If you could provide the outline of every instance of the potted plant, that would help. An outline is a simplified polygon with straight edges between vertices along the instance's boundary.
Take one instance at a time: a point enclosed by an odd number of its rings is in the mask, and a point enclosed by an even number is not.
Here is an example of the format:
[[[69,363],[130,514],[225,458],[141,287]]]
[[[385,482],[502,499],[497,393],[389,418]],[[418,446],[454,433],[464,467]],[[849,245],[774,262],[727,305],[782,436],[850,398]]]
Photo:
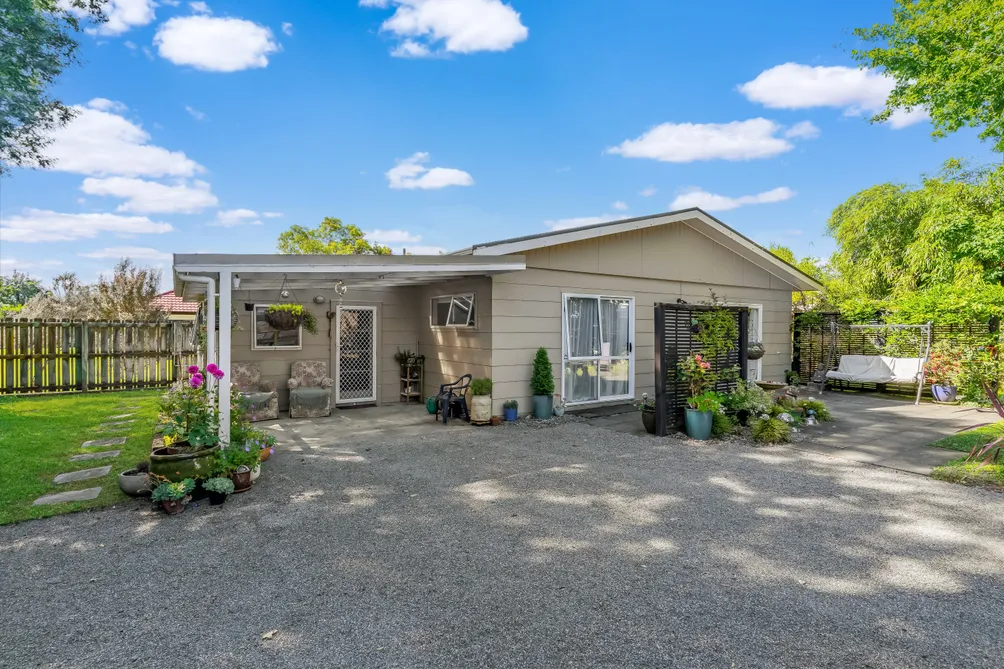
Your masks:
[[[763,358],[766,352],[764,344],[759,341],[749,341],[747,348],[747,356],[748,360],[753,361]]]
[[[183,512],[190,495],[195,487],[195,481],[189,477],[181,481],[175,482],[166,481],[158,485],[152,492],[152,501],[160,503],[165,512],[172,516]]]
[[[317,334],[317,326],[316,319],[312,312],[300,304],[284,303],[270,305],[266,312],[266,321],[272,329],[283,331],[294,330],[302,326],[310,334]]]
[[[503,416],[505,421],[509,422],[516,421],[518,416],[518,401],[514,399],[504,401],[503,406]]]
[[[146,461],[140,461],[134,468],[125,470],[118,475],[118,484],[123,493],[132,496],[143,496],[151,493],[149,469],[149,463]]]
[[[490,378],[478,378],[471,381],[470,386],[470,390],[472,397],[470,409],[470,422],[474,424],[486,424],[490,422],[491,418],[492,400],[491,401],[492,381]]]
[[[957,352],[953,353],[947,342],[939,342],[925,364],[925,377],[932,383],[931,392],[936,402],[943,403],[955,402],[958,392],[958,379],[962,369],[960,357]]]
[[[233,481],[235,488],[234,493],[240,493],[250,488],[252,483],[251,477],[252,469],[259,464],[259,449],[248,444],[232,442],[229,446],[217,450],[217,460],[216,475],[228,477]]]
[[[636,408],[641,412],[642,422],[646,431],[650,434],[656,434],[656,421],[655,400],[649,398],[648,393],[643,393],[641,401],[635,404]]]
[[[274,452],[276,441],[275,437],[262,431],[253,429],[249,429],[243,436],[242,442],[253,449],[257,448],[260,462],[264,462],[269,459]]]
[[[538,419],[549,419],[553,414],[553,403],[554,381],[551,365],[546,348],[540,347],[537,351],[534,359],[530,384],[532,396],[533,416]]]
[[[203,488],[207,491],[210,505],[221,505],[225,502],[228,495],[234,492],[235,486],[230,478],[220,477],[212,477],[203,482]]]
[[[554,416],[558,417],[562,417],[565,412],[565,406],[564,401],[559,395],[555,394],[553,402],[553,412]]]
[[[713,430],[714,422],[714,414],[719,411],[721,404],[719,396],[715,391],[707,391],[698,395],[688,398],[685,419],[686,432],[692,439],[701,440],[706,440],[710,438]]]
[[[218,444],[219,417],[216,403],[217,381],[225,375],[215,364],[210,363],[203,369],[194,365],[188,368],[189,378],[165,395],[161,404],[161,423],[159,428],[170,445],[157,448],[152,452],[150,460],[150,473],[174,482],[189,478],[206,477],[212,470],[216,448]]]

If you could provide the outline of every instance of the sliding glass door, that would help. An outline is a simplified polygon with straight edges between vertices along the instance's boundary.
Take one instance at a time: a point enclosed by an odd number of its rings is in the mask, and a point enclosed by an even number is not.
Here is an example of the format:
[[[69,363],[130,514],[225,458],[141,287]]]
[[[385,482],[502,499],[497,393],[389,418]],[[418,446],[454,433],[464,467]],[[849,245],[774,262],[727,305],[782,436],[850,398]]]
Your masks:
[[[634,398],[634,298],[567,294],[563,296],[563,396],[567,405],[608,400]]]

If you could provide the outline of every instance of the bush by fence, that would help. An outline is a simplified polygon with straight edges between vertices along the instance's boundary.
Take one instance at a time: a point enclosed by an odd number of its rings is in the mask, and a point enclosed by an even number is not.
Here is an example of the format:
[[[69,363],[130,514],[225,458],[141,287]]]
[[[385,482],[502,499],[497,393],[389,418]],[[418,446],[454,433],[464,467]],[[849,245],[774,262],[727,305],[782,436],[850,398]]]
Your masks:
[[[32,321],[25,319],[0,319],[0,394],[38,393],[133,389],[168,386],[184,375],[184,368],[199,361],[194,323],[50,321]]]

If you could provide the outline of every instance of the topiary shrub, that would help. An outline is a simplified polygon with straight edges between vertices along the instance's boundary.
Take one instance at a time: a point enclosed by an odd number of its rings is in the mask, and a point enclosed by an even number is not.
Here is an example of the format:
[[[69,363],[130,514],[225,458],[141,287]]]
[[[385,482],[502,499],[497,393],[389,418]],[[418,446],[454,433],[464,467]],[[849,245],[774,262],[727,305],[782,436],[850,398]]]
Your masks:
[[[711,434],[712,438],[720,438],[728,435],[734,432],[736,426],[734,421],[726,414],[716,411],[713,415],[713,421]]]
[[[540,347],[537,351],[533,363],[533,369],[530,382],[531,394],[537,396],[551,396],[554,392],[554,382],[551,365],[546,348]]]
[[[470,390],[473,396],[486,396],[491,395],[493,383],[491,378],[479,378],[477,379],[473,379],[470,384]]]
[[[752,422],[752,435],[755,442],[769,444],[785,443],[790,441],[791,429],[789,424],[777,418],[770,417],[766,418],[758,418]]]

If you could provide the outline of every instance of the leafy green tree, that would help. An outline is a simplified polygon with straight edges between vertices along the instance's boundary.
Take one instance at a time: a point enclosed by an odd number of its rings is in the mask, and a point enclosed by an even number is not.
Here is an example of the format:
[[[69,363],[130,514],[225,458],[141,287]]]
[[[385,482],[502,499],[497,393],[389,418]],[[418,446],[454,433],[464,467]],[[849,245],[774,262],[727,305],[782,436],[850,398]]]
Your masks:
[[[123,321],[157,321],[165,315],[152,302],[158,294],[161,275],[160,271],[152,268],[136,266],[130,259],[124,258],[117,263],[111,278],[101,278],[96,285],[83,284],[73,272],[62,273],[53,279],[51,290],[41,292],[27,301],[19,315],[27,318]]]
[[[315,228],[309,229],[295,224],[278,237],[278,250],[285,254],[385,255],[391,255],[390,248],[366,240],[363,231],[356,226],[343,224],[339,219],[327,217]]]
[[[51,142],[50,131],[68,123],[75,114],[74,110],[51,96],[49,90],[64,69],[78,62],[76,33],[80,31],[83,16],[95,21],[105,20],[101,9],[107,0],[1,0],[0,5],[0,177],[13,166],[48,167],[53,162],[44,155],[44,147]]]
[[[34,296],[43,290],[40,281],[18,270],[14,270],[10,277],[0,276],[0,307],[19,307],[23,305]]]
[[[925,108],[931,115],[935,137],[942,137],[963,127],[982,127],[981,139],[993,141],[995,151],[1004,152],[1004,57],[1000,48],[1004,41],[1004,13],[1000,0],[895,0],[892,23],[856,29],[854,35],[876,46],[852,52],[853,57],[865,67],[882,69],[895,79],[896,85],[886,101],[886,109],[875,117],[874,121],[886,120],[897,109]]]
[[[775,256],[813,278],[826,286],[832,282],[833,278],[829,269],[819,258],[809,256],[799,259],[790,248],[779,244],[770,244],[767,249]],[[829,302],[830,290],[824,291],[793,291],[792,296],[793,311],[802,312],[813,310],[830,310],[835,308]]]

